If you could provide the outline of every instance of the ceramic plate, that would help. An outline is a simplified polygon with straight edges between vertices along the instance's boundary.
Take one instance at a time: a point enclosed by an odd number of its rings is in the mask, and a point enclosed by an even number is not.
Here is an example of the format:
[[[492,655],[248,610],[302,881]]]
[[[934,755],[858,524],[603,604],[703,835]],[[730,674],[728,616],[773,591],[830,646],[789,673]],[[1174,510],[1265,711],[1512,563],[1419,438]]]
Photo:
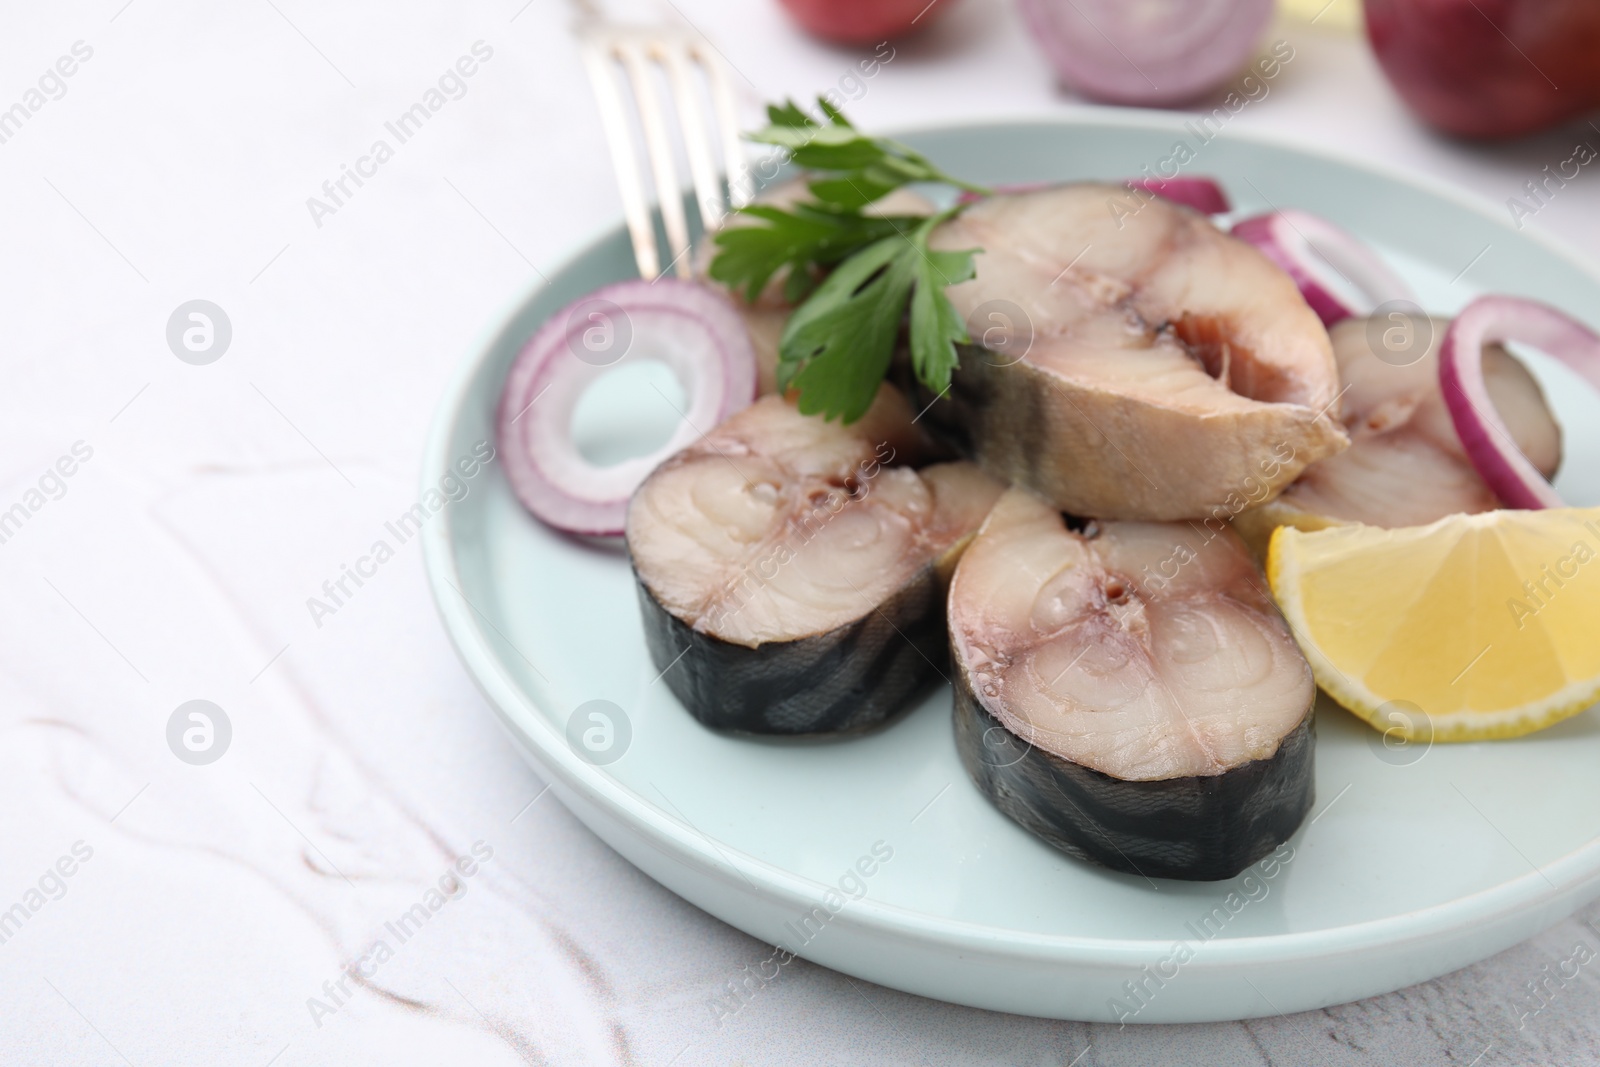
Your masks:
[[[436,601],[458,653],[508,730],[563,802],[600,837],[667,888],[754,937],[851,975],[921,995],[992,1009],[1065,1019],[1158,1022],[1234,1019],[1309,1009],[1393,990],[1456,969],[1527,938],[1600,893],[1600,714],[1593,710],[1524,740],[1387,751],[1379,735],[1327,701],[1317,711],[1316,807],[1277,863],[1224,883],[1149,882],[1076,862],[1042,844],[997,813],[972,786],[956,759],[947,686],[880,733],[837,743],[774,743],[720,736],[700,727],[675,700],[646,654],[633,580],[623,550],[567,539],[528,517],[493,463],[426,530],[426,560]],[[1185,173],[1217,176],[1243,212],[1291,205],[1323,215],[1370,241],[1411,281],[1429,310],[1449,314],[1482,290],[1534,295],[1585,318],[1600,310],[1600,279],[1577,257],[1514,227],[1503,209],[1381,168],[1260,139],[1223,136],[1201,145],[1192,130],[1165,116],[1109,113],[1099,119],[930,129],[902,136],[949,171],[986,183],[1131,176],[1169,156],[1180,139],[1196,152]],[[428,446],[422,482],[431,488],[491,433],[496,397],[513,355],[550,312],[603,284],[635,275],[628,240],[620,224],[549,275],[471,355],[450,387]],[[675,383],[640,350],[597,386],[577,412],[575,432],[591,454],[665,438],[677,417],[665,402]],[[1600,504],[1600,402],[1560,368],[1530,356],[1565,429],[1566,459],[1558,487],[1573,504]]]

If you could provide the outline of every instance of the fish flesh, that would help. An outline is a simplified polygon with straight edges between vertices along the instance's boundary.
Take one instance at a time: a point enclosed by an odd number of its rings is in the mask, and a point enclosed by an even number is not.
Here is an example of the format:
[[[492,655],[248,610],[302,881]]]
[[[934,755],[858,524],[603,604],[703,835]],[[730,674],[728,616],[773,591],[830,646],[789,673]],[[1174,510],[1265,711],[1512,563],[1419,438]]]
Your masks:
[[[1273,529],[1286,523],[1309,531],[1352,521],[1387,528],[1426,525],[1452,514],[1484,512],[1502,506],[1474,468],[1462,446],[1441,394],[1438,358],[1448,319],[1431,319],[1431,343],[1417,360],[1401,364],[1375,355],[1373,337],[1390,323],[1348,318],[1330,330],[1343,387],[1339,414],[1352,445],[1345,451],[1312,464],[1275,501],[1238,513],[1234,526],[1262,556]],[[1490,344],[1483,351],[1484,376],[1489,393],[1519,449],[1546,478],[1553,478],[1561,462],[1561,431],[1538,384],[1527,368],[1501,345]]]
[[[887,720],[940,675],[948,659],[944,616],[945,594],[956,559],[1004,488],[970,462],[916,465],[936,456],[903,395],[884,384],[864,418],[848,426],[799,413],[793,403],[776,396],[762,397],[652,472],[630,502],[626,530],[652,660],[673,692],[699,720],[714,728],[765,734],[829,734],[861,731]]]
[[[1078,858],[1146,877],[1214,880],[1233,876],[1289,838],[1313,802],[1313,676],[1243,543],[1226,526],[1215,532],[1188,522],[1092,521],[1074,529],[1054,507],[1029,492],[1012,488],[996,503],[960,562],[951,585],[948,607],[958,750],[972,781],[1005,814],[1044,841]]]
[[[1171,520],[1203,517],[1232,495],[1259,486],[1260,500],[1275,495],[1310,463],[1346,447],[1345,432],[1329,411],[1340,387],[1326,331],[1288,276],[1254,248],[1223,233],[1192,209],[1155,197],[1130,214],[1122,186],[1081,183],[986,198],[934,230],[929,246],[944,250],[976,249],[976,277],[945,290],[976,343],[963,347],[949,394],[935,401],[927,418],[955,445],[1002,480],[1033,489],[1063,511],[1109,519]],[[917,397],[918,407],[936,400],[924,390]]]

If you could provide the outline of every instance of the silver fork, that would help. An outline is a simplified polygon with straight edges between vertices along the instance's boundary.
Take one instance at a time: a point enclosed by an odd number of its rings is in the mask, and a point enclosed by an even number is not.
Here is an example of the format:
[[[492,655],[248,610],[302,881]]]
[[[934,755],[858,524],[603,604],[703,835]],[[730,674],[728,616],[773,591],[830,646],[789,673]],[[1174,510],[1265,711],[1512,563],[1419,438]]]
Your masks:
[[[576,29],[582,54],[596,93],[602,123],[611,151],[640,276],[648,281],[662,274],[662,251],[658,249],[652,212],[646,196],[622,90],[631,89],[667,242],[666,265],[682,278],[692,276],[689,231],[674,149],[652,69],[663,72],[682,135],[702,228],[709,233],[730,211],[747,203],[752,195],[749,166],[741,142],[724,62],[700,35],[687,28],[631,26],[609,22],[590,0],[576,0],[580,13]],[[694,72],[698,69],[703,77],[718,131],[709,132],[696,94]],[[727,181],[725,197],[711,148],[714,139],[721,142]]]

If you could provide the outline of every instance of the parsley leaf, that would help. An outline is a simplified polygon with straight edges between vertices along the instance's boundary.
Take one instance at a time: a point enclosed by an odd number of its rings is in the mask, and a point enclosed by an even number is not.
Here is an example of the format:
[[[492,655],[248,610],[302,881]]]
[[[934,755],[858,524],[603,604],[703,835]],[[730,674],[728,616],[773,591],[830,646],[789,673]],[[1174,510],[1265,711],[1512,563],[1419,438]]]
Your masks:
[[[794,385],[800,390],[799,409],[803,414],[823,414],[825,418],[839,417],[850,423],[864,415],[889,368],[902,312],[914,280],[906,258],[910,245],[905,239],[896,236],[885,238],[852,257],[833,272],[787,322],[779,347],[778,384],[783,391]]]
[[[741,214],[766,222],[761,226],[729,226],[718,233],[714,240],[719,252],[710,265],[709,275],[754,302],[773,276],[788,268],[784,295],[791,303],[803,299],[817,284],[812,267],[831,267],[878,240],[915,225],[920,220],[914,217],[884,218],[802,204],[788,210],[760,204],[741,208]]]
[[[865,413],[888,371],[903,323],[907,321],[912,368],[917,378],[935,392],[944,392],[958,363],[956,344],[969,342],[968,330],[943,290],[973,277],[975,250],[935,251],[927,243],[934,228],[963,210],[961,204],[929,217],[867,215],[862,209],[910,183],[941,183],[984,195],[988,190],[951,177],[906,145],[860,133],[835,107],[820,99],[821,121],[789,101],[767,107],[768,125],[749,139],[783,148],[796,165],[817,173],[807,184],[812,200],[784,208],[759,204],[739,209],[755,224],[725,228],[714,239],[718,251],[709,268],[710,275],[753,303],[774,277],[783,275],[785,299],[801,303],[789,320],[779,343],[778,388],[799,390],[799,411],[853,423]]]
[[[954,345],[969,341],[968,331],[944,292],[944,287],[973,277],[973,251],[951,252],[930,250],[927,241],[934,227],[955,214],[959,207],[916,222],[915,229],[882,239],[844,261],[791,317],[780,340],[778,376],[779,389],[799,388],[799,411],[853,423],[866,412],[888,370],[909,297],[911,306],[910,343],[914,371],[922,382],[938,392],[947,387],[958,360]]]
[[[836,172],[836,176],[810,182],[809,191],[819,202],[854,211],[900,187],[913,182],[937,182],[980,193],[987,190],[950,177],[920,154],[906,146],[886,139],[868,137],[857,130],[838,110],[819,97],[818,104],[829,121],[819,122],[790,102],[768,108],[769,126],[748,136],[750,140],[785,148],[794,164],[807,169]]]
[[[970,342],[969,331],[943,290],[947,286],[975,277],[974,249],[960,251],[928,251],[916,261],[917,273],[911,302],[909,336],[913,370],[918,380],[937,394],[941,394],[949,387],[952,373],[959,364],[959,357],[954,346]]]

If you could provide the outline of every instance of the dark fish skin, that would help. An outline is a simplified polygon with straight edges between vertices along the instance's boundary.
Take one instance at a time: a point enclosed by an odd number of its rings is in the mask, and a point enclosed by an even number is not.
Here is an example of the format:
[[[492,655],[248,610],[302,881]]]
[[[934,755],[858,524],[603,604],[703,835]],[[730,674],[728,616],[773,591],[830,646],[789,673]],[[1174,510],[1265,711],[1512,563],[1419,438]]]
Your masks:
[[[1071,405],[1059,396],[1047,373],[1027,362],[972,345],[956,345],[960,363],[942,397],[920,383],[911,372],[909,358],[895,365],[895,383],[908,393],[917,409],[926,412],[921,422],[942,443],[975,462],[994,477],[1011,484],[1029,487],[1067,512],[1111,518],[1124,514],[1117,502],[1077,495],[1072,469],[1090,464],[1107,472],[1106,481],[1120,486],[1119,492],[1141,496],[1145,476]],[[1171,518],[1156,499],[1153,506],[1133,509],[1139,517]]]
[[[1048,386],[1032,380],[1031,367],[977,345],[955,344],[959,362],[946,392],[941,397],[917,380],[907,347],[898,348],[889,378],[924,414],[919,421],[945,446],[983,466],[986,471],[1013,484],[1029,485],[1044,479],[1035,466],[1052,460],[1043,454],[1043,440],[1034,440],[1049,405],[1040,393]],[[1023,373],[1006,375],[992,372],[1021,369]]]
[[[1290,838],[1308,813],[1314,800],[1314,722],[1311,708],[1269,759],[1251,761],[1219,775],[1127,782],[1063,759],[1030,744],[1008,730],[983,707],[972,690],[965,670],[958,668],[954,684],[955,735],[960,757],[974,783],[1001,812],[1047,843],[1075,857],[1132,875],[1212,882],[1233,877]]]
[[[669,688],[700,722],[714,729],[766,735],[830,735],[858,733],[879,726],[913,703],[913,698],[943,676],[949,660],[944,605],[954,561],[941,559],[927,565],[889,598],[851,622],[826,633],[752,647],[725,641],[695,629],[664,609],[635,571],[649,654]]]

